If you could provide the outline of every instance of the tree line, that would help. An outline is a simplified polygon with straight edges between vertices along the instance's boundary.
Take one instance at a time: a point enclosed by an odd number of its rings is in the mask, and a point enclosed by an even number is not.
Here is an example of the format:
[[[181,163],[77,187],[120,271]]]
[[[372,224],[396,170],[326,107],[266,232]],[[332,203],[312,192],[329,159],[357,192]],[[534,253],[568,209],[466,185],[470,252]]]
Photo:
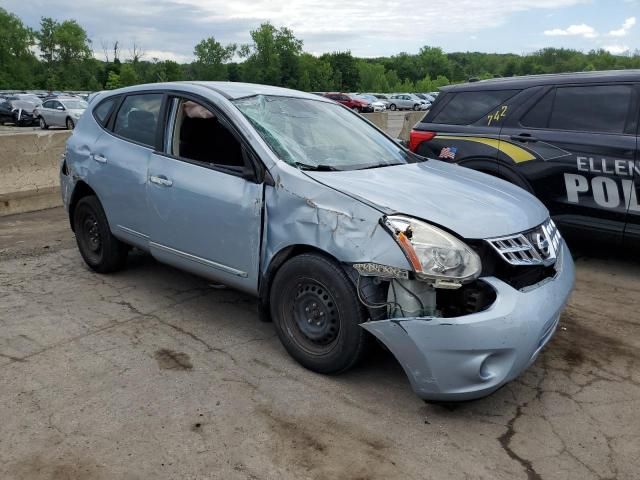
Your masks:
[[[388,57],[370,58],[356,58],[348,51],[326,53],[317,57],[304,51],[302,42],[290,29],[265,22],[250,32],[251,42],[247,44],[222,44],[212,36],[204,39],[194,46],[194,59],[190,64],[147,57],[141,46],[133,42],[126,60],[122,60],[122,48],[118,40],[109,44],[102,42],[102,58],[98,58],[91,41],[83,27],[75,20],[59,21],[49,17],[43,17],[37,30],[26,27],[19,17],[0,7],[0,89],[91,90],[112,89],[140,83],[185,80],[223,80],[262,83],[309,91],[357,91],[380,92],[407,91],[431,92],[444,85],[476,79],[532,74],[617,69],[640,68],[640,51],[623,55],[614,55],[604,50],[593,50],[586,53],[572,49],[546,48],[528,55],[469,52],[444,53],[440,47],[424,46],[415,55],[403,52]]]

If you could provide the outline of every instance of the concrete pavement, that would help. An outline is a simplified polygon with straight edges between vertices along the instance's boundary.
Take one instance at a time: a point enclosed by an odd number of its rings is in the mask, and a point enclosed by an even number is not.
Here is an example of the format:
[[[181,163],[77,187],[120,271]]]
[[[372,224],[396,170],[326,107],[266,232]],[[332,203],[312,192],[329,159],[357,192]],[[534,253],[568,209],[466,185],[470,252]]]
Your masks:
[[[635,479],[640,471],[640,265],[622,257],[609,259],[586,256],[577,259],[577,288],[554,339],[526,374],[486,399],[462,404],[440,405],[423,403],[412,392],[401,368],[390,355],[380,350],[364,365],[341,376],[321,376],[303,369],[289,357],[279,343],[271,324],[259,322],[254,299],[243,294],[211,285],[206,281],[165,266],[144,255],[132,254],[126,271],[102,277],[89,271],[82,262],[61,208],[0,218],[0,479],[424,479]]]

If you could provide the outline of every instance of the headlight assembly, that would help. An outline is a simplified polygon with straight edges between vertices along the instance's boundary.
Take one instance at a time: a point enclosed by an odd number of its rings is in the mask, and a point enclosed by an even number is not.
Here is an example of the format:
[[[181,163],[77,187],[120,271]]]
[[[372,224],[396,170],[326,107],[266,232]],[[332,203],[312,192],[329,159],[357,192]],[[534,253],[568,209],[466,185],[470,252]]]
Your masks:
[[[475,279],[480,275],[482,268],[480,257],[472,249],[459,239],[445,231],[427,223],[409,217],[397,215],[385,217],[383,221],[395,238],[407,257],[418,279],[427,281],[432,280],[438,288],[456,288]]]

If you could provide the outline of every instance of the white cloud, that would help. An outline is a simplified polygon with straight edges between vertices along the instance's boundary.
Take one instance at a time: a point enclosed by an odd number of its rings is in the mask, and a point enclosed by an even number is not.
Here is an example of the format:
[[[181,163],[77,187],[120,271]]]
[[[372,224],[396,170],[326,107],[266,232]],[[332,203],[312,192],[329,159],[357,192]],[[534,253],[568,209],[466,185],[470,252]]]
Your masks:
[[[588,25],[584,24],[579,24],[577,25],[571,25],[565,29],[556,28],[551,30],[545,30],[543,35],[550,36],[581,36],[585,38],[595,38],[599,35],[594,28]]]
[[[636,24],[636,17],[628,17],[624,22],[620,29],[612,30],[609,33],[610,36],[617,37],[622,37],[627,35],[632,27]]]
[[[630,49],[628,45],[619,45],[615,44],[617,45],[611,45],[603,46],[602,48],[610,53],[615,55],[619,55],[628,52]]]
[[[395,53],[402,49],[417,51],[420,46],[442,41],[443,35],[455,35],[465,38],[486,31],[488,37],[496,39],[496,43],[502,45],[501,28],[513,20],[514,14],[528,13],[541,16],[580,4],[589,4],[592,0],[484,0],[480,6],[478,0],[433,0],[417,15],[406,15],[415,10],[415,0],[357,0],[351,3],[340,0],[94,0],[87,2],[72,0],[0,0],[3,7],[23,18],[29,26],[37,28],[41,16],[51,16],[55,18],[74,18],[85,28],[94,42],[94,49],[100,50],[101,39],[121,40],[124,55],[134,39],[147,51],[146,59],[155,53],[160,58],[171,58],[169,52],[181,58],[191,58],[194,45],[203,38],[212,35],[222,43],[234,42],[241,43],[250,41],[249,31],[266,21],[291,28],[296,36],[303,40],[305,51],[320,52],[351,49],[355,56],[374,56]]]

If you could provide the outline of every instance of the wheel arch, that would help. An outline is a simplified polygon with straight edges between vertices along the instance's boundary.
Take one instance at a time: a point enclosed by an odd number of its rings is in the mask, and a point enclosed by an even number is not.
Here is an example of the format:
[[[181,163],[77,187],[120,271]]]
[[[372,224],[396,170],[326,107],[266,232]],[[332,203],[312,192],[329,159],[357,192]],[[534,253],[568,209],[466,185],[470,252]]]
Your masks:
[[[97,196],[96,192],[83,180],[79,180],[75,185],[70,199],[68,211],[71,228],[74,232],[74,224],[73,220],[76,206],[81,199],[88,196]]]

